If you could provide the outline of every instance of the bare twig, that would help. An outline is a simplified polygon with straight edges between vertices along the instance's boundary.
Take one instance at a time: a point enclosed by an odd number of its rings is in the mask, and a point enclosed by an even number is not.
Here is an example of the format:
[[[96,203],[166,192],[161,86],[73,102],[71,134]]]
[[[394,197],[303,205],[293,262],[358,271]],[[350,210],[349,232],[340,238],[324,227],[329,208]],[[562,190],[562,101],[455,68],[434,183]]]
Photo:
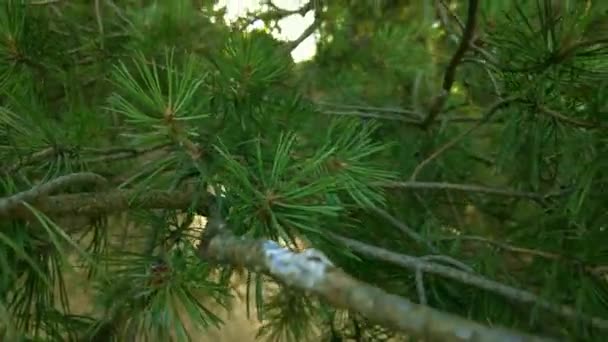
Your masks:
[[[545,195],[539,193],[497,188],[477,185],[439,182],[404,181],[406,182],[390,182],[376,183],[378,185],[389,188],[423,189],[424,190],[452,190],[464,192],[481,193],[485,194],[509,197],[518,197],[535,200],[542,200],[548,197],[558,195],[557,193]]]
[[[425,290],[424,285],[424,281],[423,277],[424,277],[422,270],[418,269],[417,269],[415,273],[415,278],[417,291],[419,299],[419,303],[422,305],[427,305],[427,299]]]
[[[450,15],[456,22],[460,29],[463,33],[467,30],[466,29],[465,25],[460,19],[449,7],[445,0],[439,0],[438,2],[443,6]]]
[[[419,173],[425,166],[447,150],[455,145],[472,132],[481,126],[491,118],[499,109],[512,102],[518,99],[518,96],[508,97],[509,98],[502,99],[496,102],[490,107],[481,120],[462,132],[450,141],[445,144],[438,149],[434,152],[417,166],[410,177],[410,181],[414,181]]]
[[[361,111],[366,112],[376,112],[397,114],[401,114],[409,116],[413,118],[421,119],[422,114],[414,110],[410,110],[406,109],[398,108],[380,107],[348,104],[344,104],[322,101],[315,101],[318,105],[326,107],[331,107]]]
[[[439,253],[438,249],[436,248],[428,241],[406,224],[398,220],[387,212],[379,208],[374,207],[372,210],[377,214],[389,222],[410,238],[419,243],[423,245],[430,251],[434,253]]]
[[[373,246],[351,239],[331,233],[329,233],[330,237],[342,243],[353,250],[368,256],[382,260],[411,269],[415,271],[419,269],[425,272],[456,280],[466,284],[492,292],[521,303],[534,305],[542,308],[548,311],[566,318],[586,322],[599,329],[608,330],[608,321],[602,318],[580,314],[574,309],[568,306],[553,303],[525,290],[518,289],[468,272],[464,272],[453,268],[425,261],[420,258],[397,253]]]
[[[82,152],[83,161],[87,163],[110,162],[139,157],[155,151],[161,150],[170,146],[170,142],[140,149],[132,148],[113,148],[107,149],[85,148],[77,151],[78,153]],[[48,147],[31,154],[18,161],[17,163],[4,169],[0,169],[0,172],[8,174],[12,174],[24,167],[29,166],[35,163],[63,153],[62,150],[54,147]]]
[[[543,106],[542,105],[539,109],[541,113],[552,117],[558,120],[569,124],[574,126],[586,128],[598,128],[603,127],[603,125],[576,119],[567,116],[556,111]]]
[[[461,269],[462,270],[466,272],[473,273],[474,269],[468,265],[453,258],[443,255],[428,255],[421,257],[422,260],[431,261],[431,262],[435,261],[442,262],[446,263]]]
[[[105,184],[108,180],[97,174],[89,172],[83,172],[81,173],[75,173],[59,177],[46,183],[37,186],[29,190],[15,194],[11,196],[3,198],[0,198],[0,217],[7,214],[24,202],[31,202],[36,200],[41,197],[70,186],[82,184]]]
[[[142,156],[147,154],[165,149],[172,145],[169,143],[165,143],[157,145],[146,148],[139,149],[129,148],[117,148],[102,150],[92,150],[84,151],[97,156],[83,160],[88,163],[107,162],[117,161],[134,158]]]
[[[323,114],[331,115],[344,116],[353,116],[365,118],[370,118],[374,119],[387,120],[399,121],[417,126],[419,126],[420,122],[419,120],[399,115],[384,113],[365,112],[356,110],[322,110]]]
[[[286,48],[287,51],[291,52],[296,49],[299,45],[319,28],[321,24],[321,21],[316,11],[315,17],[313,23],[306,28],[299,37],[294,40],[287,43]]]
[[[54,4],[62,1],[64,0],[38,0],[36,1],[31,1],[26,4],[31,5],[40,6]]]
[[[14,165],[2,170],[4,173],[11,174],[16,172],[23,167],[30,165],[41,160],[43,160],[57,153],[56,149],[52,147],[49,147],[42,150],[29,155],[22,159]]]
[[[264,3],[272,9],[269,13],[269,15],[275,16],[279,19],[292,15],[297,14],[303,16],[309,11],[314,9],[315,0],[311,0],[304,5],[297,9],[293,10],[287,10],[279,7],[269,0]]]
[[[105,41],[104,34],[104,28],[102,16],[102,12],[100,2],[99,0],[94,0],[94,5],[95,15],[98,27],[99,32],[100,46],[103,51],[104,47],[104,39]]]
[[[466,52],[470,47],[475,35],[477,12],[478,4],[478,0],[468,0],[468,12],[466,25],[461,39],[460,44],[449,63],[446,69],[440,94],[436,96],[432,104],[426,117],[422,122],[422,127],[428,127],[435,119],[442,109],[449,96],[451,89],[455,79],[456,70]]]
[[[496,247],[498,249],[511,253],[528,255],[552,260],[561,261],[567,263],[581,266],[583,270],[584,270],[590,274],[597,276],[603,274],[602,270],[608,266],[596,266],[587,264],[580,260],[573,257],[551,252],[541,250],[515,246],[510,244],[497,241],[488,238],[477,236],[455,236],[453,237],[444,237],[434,240],[438,241],[443,240],[462,240],[483,243]]]

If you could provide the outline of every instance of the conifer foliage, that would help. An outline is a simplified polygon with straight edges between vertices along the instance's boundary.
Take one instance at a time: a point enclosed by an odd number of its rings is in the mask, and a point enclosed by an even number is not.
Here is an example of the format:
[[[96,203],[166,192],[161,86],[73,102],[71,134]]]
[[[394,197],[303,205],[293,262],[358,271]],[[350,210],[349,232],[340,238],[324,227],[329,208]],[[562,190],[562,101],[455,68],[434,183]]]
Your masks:
[[[413,338],[432,341],[603,340],[608,331],[608,2],[591,0],[302,1],[300,8],[286,9],[270,2],[232,23],[224,19],[225,10],[206,0],[0,0],[0,340],[31,341],[189,341],[194,331],[232,324],[221,319],[221,310],[232,310],[231,280],[236,273],[246,276],[248,312],[262,323],[258,338],[273,341],[372,341]],[[284,17],[312,13],[315,21],[294,41],[277,40],[270,34]],[[295,64],[290,53],[313,33],[318,40],[314,59]],[[71,310],[71,290],[88,287],[94,300],[89,314]]]

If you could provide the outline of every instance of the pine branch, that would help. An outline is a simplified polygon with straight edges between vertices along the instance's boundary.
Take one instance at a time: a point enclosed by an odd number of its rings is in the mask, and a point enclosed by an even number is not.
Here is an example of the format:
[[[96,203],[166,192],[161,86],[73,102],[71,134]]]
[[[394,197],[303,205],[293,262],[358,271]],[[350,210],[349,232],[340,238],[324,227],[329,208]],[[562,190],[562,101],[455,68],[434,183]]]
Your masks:
[[[419,270],[459,281],[465,284],[471,285],[481,289],[501,295],[511,300],[540,307],[550,312],[572,320],[585,322],[596,328],[604,330],[608,330],[608,320],[583,314],[579,314],[575,309],[568,306],[556,304],[542,298],[530,292],[512,287],[499,282],[488,279],[478,275],[437,264],[426,261],[424,259],[393,252],[377,247],[365,244],[361,242],[331,233],[328,233],[332,238],[344,244],[345,246],[365,255],[392,263],[415,271]]]
[[[434,100],[426,117],[422,122],[422,127],[427,127],[432,123],[443,108],[448,98],[453,84],[455,80],[456,69],[461,62],[466,52],[470,47],[474,39],[476,27],[477,10],[478,6],[478,0],[468,0],[468,15],[466,25],[461,40],[460,44],[449,63],[444,76],[441,92]]]
[[[0,217],[4,216],[18,208],[23,206],[23,202],[33,202],[41,197],[73,185],[92,184],[102,185],[107,183],[107,180],[97,174],[88,172],[82,172],[61,176],[55,179],[26,191],[18,193],[9,197],[0,198]]]
[[[297,254],[279,246],[273,241],[249,239],[232,235],[226,232],[225,224],[218,220],[206,229],[199,247],[200,258],[243,267],[268,274],[279,281],[295,288],[313,293],[336,307],[360,313],[371,321],[404,332],[410,336],[436,341],[547,341],[550,339],[541,338],[499,328],[491,328],[470,320],[466,319],[425,306],[416,304],[355,279],[336,267],[321,253],[312,248]]]

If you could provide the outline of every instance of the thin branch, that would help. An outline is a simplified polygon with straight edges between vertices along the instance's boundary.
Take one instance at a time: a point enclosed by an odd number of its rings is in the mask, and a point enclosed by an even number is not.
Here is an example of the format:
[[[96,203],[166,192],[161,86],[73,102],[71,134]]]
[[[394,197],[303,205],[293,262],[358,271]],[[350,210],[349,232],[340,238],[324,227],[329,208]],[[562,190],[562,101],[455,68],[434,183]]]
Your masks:
[[[92,158],[83,160],[88,163],[107,162],[119,161],[122,160],[135,158],[143,156],[153,152],[159,151],[167,148],[171,146],[171,143],[164,143],[146,148],[137,149],[131,148],[115,148],[103,150],[95,150],[93,149],[86,151],[93,154],[97,156]]]
[[[170,143],[165,143],[145,148],[138,149],[134,148],[113,148],[107,149],[85,148],[76,152],[82,152],[83,162],[87,163],[110,162],[140,157],[149,153],[164,149],[172,145]],[[0,169],[0,172],[8,174],[12,174],[18,171],[22,168],[43,160],[62,154],[62,150],[54,147],[48,147],[31,154],[18,161],[17,163],[4,169]],[[87,159],[85,159],[90,153],[91,157]]]
[[[367,118],[386,120],[400,121],[406,123],[418,126],[421,122],[419,120],[399,115],[391,114],[387,113],[381,114],[382,113],[365,112],[357,110],[348,110],[344,111],[332,110],[321,110],[323,114],[329,115],[348,116],[353,116]]]
[[[398,220],[387,212],[379,208],[373,208],[372,210],[377,214],[389,222],[410,238],[419,243],[423,245],[430,251],[434,253],[439,253],[438,249],[433,246],[429,241],[425,239],[419,234],[411,228],[405,223]]]
[[[464,24],[460,19],[449,7],[445,0],[439,0],[439,2],[446,10],[450,15],[456,22],[460,29],[463,33],[466,31],[466,28]]]
[[[443,108],[448,97],[455,79],[456,70],[462,59],[472,43],[475,35],[477,12],[478,4],[478,0],[468,0],[468,13],[466,25],[462,36],[460,44],[449,63],[446,69],[444,76],[441,92],[434,100],[426,117],[422,123],[422,127],[427,127],[432,123]]]
[[[398,114],[402,114],[407,115],[413,118],[421,118],[422,114],[414,110],[410,110],[399,108],[380,107],[348,104],[342,104],[323,101],[316,101],[317,104],[321,106],[349,109],[361,111],[370,112],[378,112]]]
[[[599,329],[608,330],[608,321],[602,318],[580,314],[574,309],[568,306],[556,304],[542,298],[529,291],[518,289],[493,280],[488,279],[478,275],[462,271],[449,267],[425,261],[420,258],[392,252],[381,248],[365,244],[355,240],[329,233],[330,237],[342,243],[347,247],[353,250],[368,256],[389,262],[415,271],[419,269],[425,272],[456,280],[463,283],[503,296],[513,301],[537,306],[543,308],[548,311],[566,318],[588,323],[594,327]]]
[[[370,112],[366,112],[354,110],[346,111],[322,110],[323,114],[331,115],[364,117],[369,118],[385,120],[390,120],[403,122],[407,124],[413,125],[417,127],[422,127],[421,121],[419,120],[401,116],[399,115],[383,114]],[[473,117],[461,116],[453,117],[445,118],[445,122],[454,123],[477,123],[482,119]],[[432,122],[435,123],[442,123],[437,121]]]
[[[317,14],[316,13],[313,23],[306,28],[298,38],[293,41],[288,42],[286,46],[286,50],[290,52],[291,52],[296,49],[299,45],[319,28],[321,24],[321,20],[319,18]]]
[[[31,205],[48,216],[57,217],[64,217],[71,216],[75,217],[84,216],[94,217],[112,214],[134,209],[178,209],[187,210],[193,203],[196,196],[200,196],[199,212],[204,215],[207,211],[206,204],[211,195],[206,193],[200,193],[188,189],[175,191],[147,190],[143,192],[139,190],[116,190],[105,192],[91,192],[51,196],[27,202]],[[35,219],[30,210],[21,202],[7,210],[0,210],[0,219]]]
[[[410,181],[414,181],[419,173],[424,167],[443,153],[455,145],[472,132],[481,126],[491,118],[498,110],[511,102],[512,102],[520,98],[517,96],[513,96],[498,101],[493,104],[486,113],[481,120],[462,132],[450,141],[442,146],[419,164],[414,170],[410,177]]]
[[[427,305],[427,299],[425,290],[424,285],[424,281],[423,277],[424,277],[422,270],[418,269],[415,273],[415,279],[417,291],[419,299],[419,303],[422,305]]]
[[[574,126],[586,128],[598,128],[603,127],[603,125],[576,119],[569,117],[556,111],[543,106],[542,105],[539,109],[541,113],[547,115],[556,119],[567,123]]]
[[[40,6],[54,4],[62,1],[64,0],[38,0],[36,1],[31,1],[26,4],[29,5]]]
[[[16,172],[23,167],[45,159],[57,153],[56,149],[52,147],[49,147],[25,157],[14,165],[2,170],[2,172],[9,174],[15,173]]]
[[[432,261],[444,262],[451,265],[461,269],[462,270],[466,272],[473,273],[474,269],[468,265],[453,258],[443,255],[427,255],[420,258],[423,260],[434,262]]]
[[[99,32],[100,46],[103,51],[104,48],[104,28],[102,16],[102,12],[100,2],[100,0],[95,0],[94,3],[94,10],[97,23]]]
[[[102,185],[107,183],[107,180],[103,177],[97,174],[89,172],[84,172],[80,173],[75,173],[59,177],[48,182],[37,186],[29,190],[12,195],[4,198],[0,198],[0,217],[5,215],[18,207],[22,206],[23,202],[32,202],[46,195],[73,185],[92,184]]]
[[[280,247],[272,241],[251,239],[235,236],[212,227],[207,229],[217,232],[212,235],[204,235],[199,247],[200,257],[205,261],[212,261],[245,267],[251,270],[268,274],[279,281],[291,287],[306,291],[318,296],[337,308],[348,309],[359,313],[371,321],[405,333],[410,336],[436,341],[549,341],[546,339],[493,327],[488,327],[476,322],[422,305],[416,304],[404,298],[387,293],[383,290],[357,280],[335,267],[327,257],[313,248],[300,253],[295,253]]]
[[[426,190],[452,190],[464,192],[481,193],[485,194],[509,197],[517,197],[535,200],[541,200],[558,195],[558,193],[553,193],[545,195],[539,193],[497,188],[477,185],[464,184],[441,182],[431,182],[409,181],[403,182],[390,182],[376,183],[378,185],[389,188],[423,189]]]
[[[272,9],[267,15],[275,16],[279,19],[286,17],[291,15],[298,14],[302,16],[306,15],[306,13],[313,9],[315,4],[315,0],[311,0],[307,3],[299,8],[294,10],[288,10],[281,8],[276,5],[270,0],[264,3]]]
[[[521,254],[553,260],[581,266],[583,270],[592,275],[597,276],[603,274],[602,270],[608,266],[597,266],[586,264],[581,260],[561,254],[535,249],[516,246],[509,244],[478,236],[455,236],[453,237],[445,237],[435,240],[462,240],[483,243],[490,245],[510,253]]]

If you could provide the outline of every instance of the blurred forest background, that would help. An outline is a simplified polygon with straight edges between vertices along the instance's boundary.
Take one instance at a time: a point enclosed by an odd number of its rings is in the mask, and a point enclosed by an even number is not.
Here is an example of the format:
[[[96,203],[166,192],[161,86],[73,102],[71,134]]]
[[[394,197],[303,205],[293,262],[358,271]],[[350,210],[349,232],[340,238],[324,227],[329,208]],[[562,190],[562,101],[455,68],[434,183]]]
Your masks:
[[[408,335],[351,311],[335,308],[316,297],[239,267],[219,267],[193,254],[205,219],[199,203],[210,193],[226,199],[226,219],[234,235],[275,240],[294,249],[314,246],[354,278],[412,301],[482,323],[570,341],[603,341],[608,329],[608,0],[357,0],[261,1],[227,20],[242,1],[168,0],[0,0],[0,338],[25,341],[200,340],[353,341],[405,340]],[[79,180],[52,182],[80,172]]]

